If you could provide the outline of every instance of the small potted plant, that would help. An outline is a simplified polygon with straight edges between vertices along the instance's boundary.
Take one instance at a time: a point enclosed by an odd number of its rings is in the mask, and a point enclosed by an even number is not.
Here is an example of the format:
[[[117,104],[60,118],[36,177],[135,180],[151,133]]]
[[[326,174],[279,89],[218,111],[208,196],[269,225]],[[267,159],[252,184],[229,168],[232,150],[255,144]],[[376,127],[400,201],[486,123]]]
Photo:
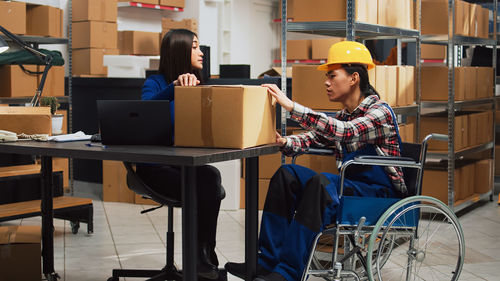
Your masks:
[[[50,107],[50,109],[52,117],[52,134],[54,135],[61,134],[62,132],[63,115],[61,114],[56,114],[57,109],[61,106],[60,105],[56,97],[42,97],[40,101],[40,106],[46,106]]]

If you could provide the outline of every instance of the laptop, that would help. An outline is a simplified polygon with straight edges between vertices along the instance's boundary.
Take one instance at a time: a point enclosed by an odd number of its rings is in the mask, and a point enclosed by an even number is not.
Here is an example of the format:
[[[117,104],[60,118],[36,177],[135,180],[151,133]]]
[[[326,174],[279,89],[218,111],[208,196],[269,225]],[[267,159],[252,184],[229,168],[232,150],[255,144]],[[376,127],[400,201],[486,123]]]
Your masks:
[[[170,112],[170,102],[162,100],[161,101],[123,100],[97,100],[97,106],[102,143],[106,145],[164,145],[168,146],[173,144],[172,131]]]

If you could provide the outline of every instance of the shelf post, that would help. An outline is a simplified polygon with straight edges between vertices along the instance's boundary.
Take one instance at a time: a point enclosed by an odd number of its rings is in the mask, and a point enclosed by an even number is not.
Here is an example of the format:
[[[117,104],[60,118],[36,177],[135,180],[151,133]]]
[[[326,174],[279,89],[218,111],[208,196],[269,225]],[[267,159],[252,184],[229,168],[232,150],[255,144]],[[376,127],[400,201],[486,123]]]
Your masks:
[[[455,192],[454,188],[455,164],[454,134],[455,104],[454,102],[455,90],[454,82],[455,78],[455,46],[454,42],[455,24],[455,0],[448,0],[448,44],[447,53],[448,75],[448,104],[447,108],[448,114],[448,161],[447,166],[448,174],[448,206],[453,209],[454,203],[454,196]]]
[[[281,90],[290,97],[287,92],[287,32],[288,24],[287,26],[288,21],[287,14],[287,0],[282,0],[281,3],[281,63]],[[281,107],[281,135],[284,136],[286,135],[286,128],[287,112],[284,107],[279,106]],[[285,157],[283,154],[281,157],[281,164],[284,165],[285,163]]]

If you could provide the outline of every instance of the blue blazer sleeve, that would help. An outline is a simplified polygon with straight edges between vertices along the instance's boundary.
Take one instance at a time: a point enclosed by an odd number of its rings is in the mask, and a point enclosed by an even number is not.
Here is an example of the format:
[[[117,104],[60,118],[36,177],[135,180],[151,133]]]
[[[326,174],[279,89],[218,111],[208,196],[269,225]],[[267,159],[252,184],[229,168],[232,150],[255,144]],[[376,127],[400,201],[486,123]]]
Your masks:
[[[175,87],[173,83],[167,84],[161,75],[155,75],[148,78],[145,82],[142,88],[142,97],[141,95],[142,100],[167,100],[174,101],[174,91]]]

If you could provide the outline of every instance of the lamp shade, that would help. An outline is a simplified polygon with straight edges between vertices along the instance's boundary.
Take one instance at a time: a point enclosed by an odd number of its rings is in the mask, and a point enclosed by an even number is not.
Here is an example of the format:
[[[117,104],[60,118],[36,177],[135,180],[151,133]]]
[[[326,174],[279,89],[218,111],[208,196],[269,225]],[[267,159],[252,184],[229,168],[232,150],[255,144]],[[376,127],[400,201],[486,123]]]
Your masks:
[[[9,50],[9,47],[6,41],[1,37],[0,38],[0,53],[2,53],[6,51],[8,48]]]

